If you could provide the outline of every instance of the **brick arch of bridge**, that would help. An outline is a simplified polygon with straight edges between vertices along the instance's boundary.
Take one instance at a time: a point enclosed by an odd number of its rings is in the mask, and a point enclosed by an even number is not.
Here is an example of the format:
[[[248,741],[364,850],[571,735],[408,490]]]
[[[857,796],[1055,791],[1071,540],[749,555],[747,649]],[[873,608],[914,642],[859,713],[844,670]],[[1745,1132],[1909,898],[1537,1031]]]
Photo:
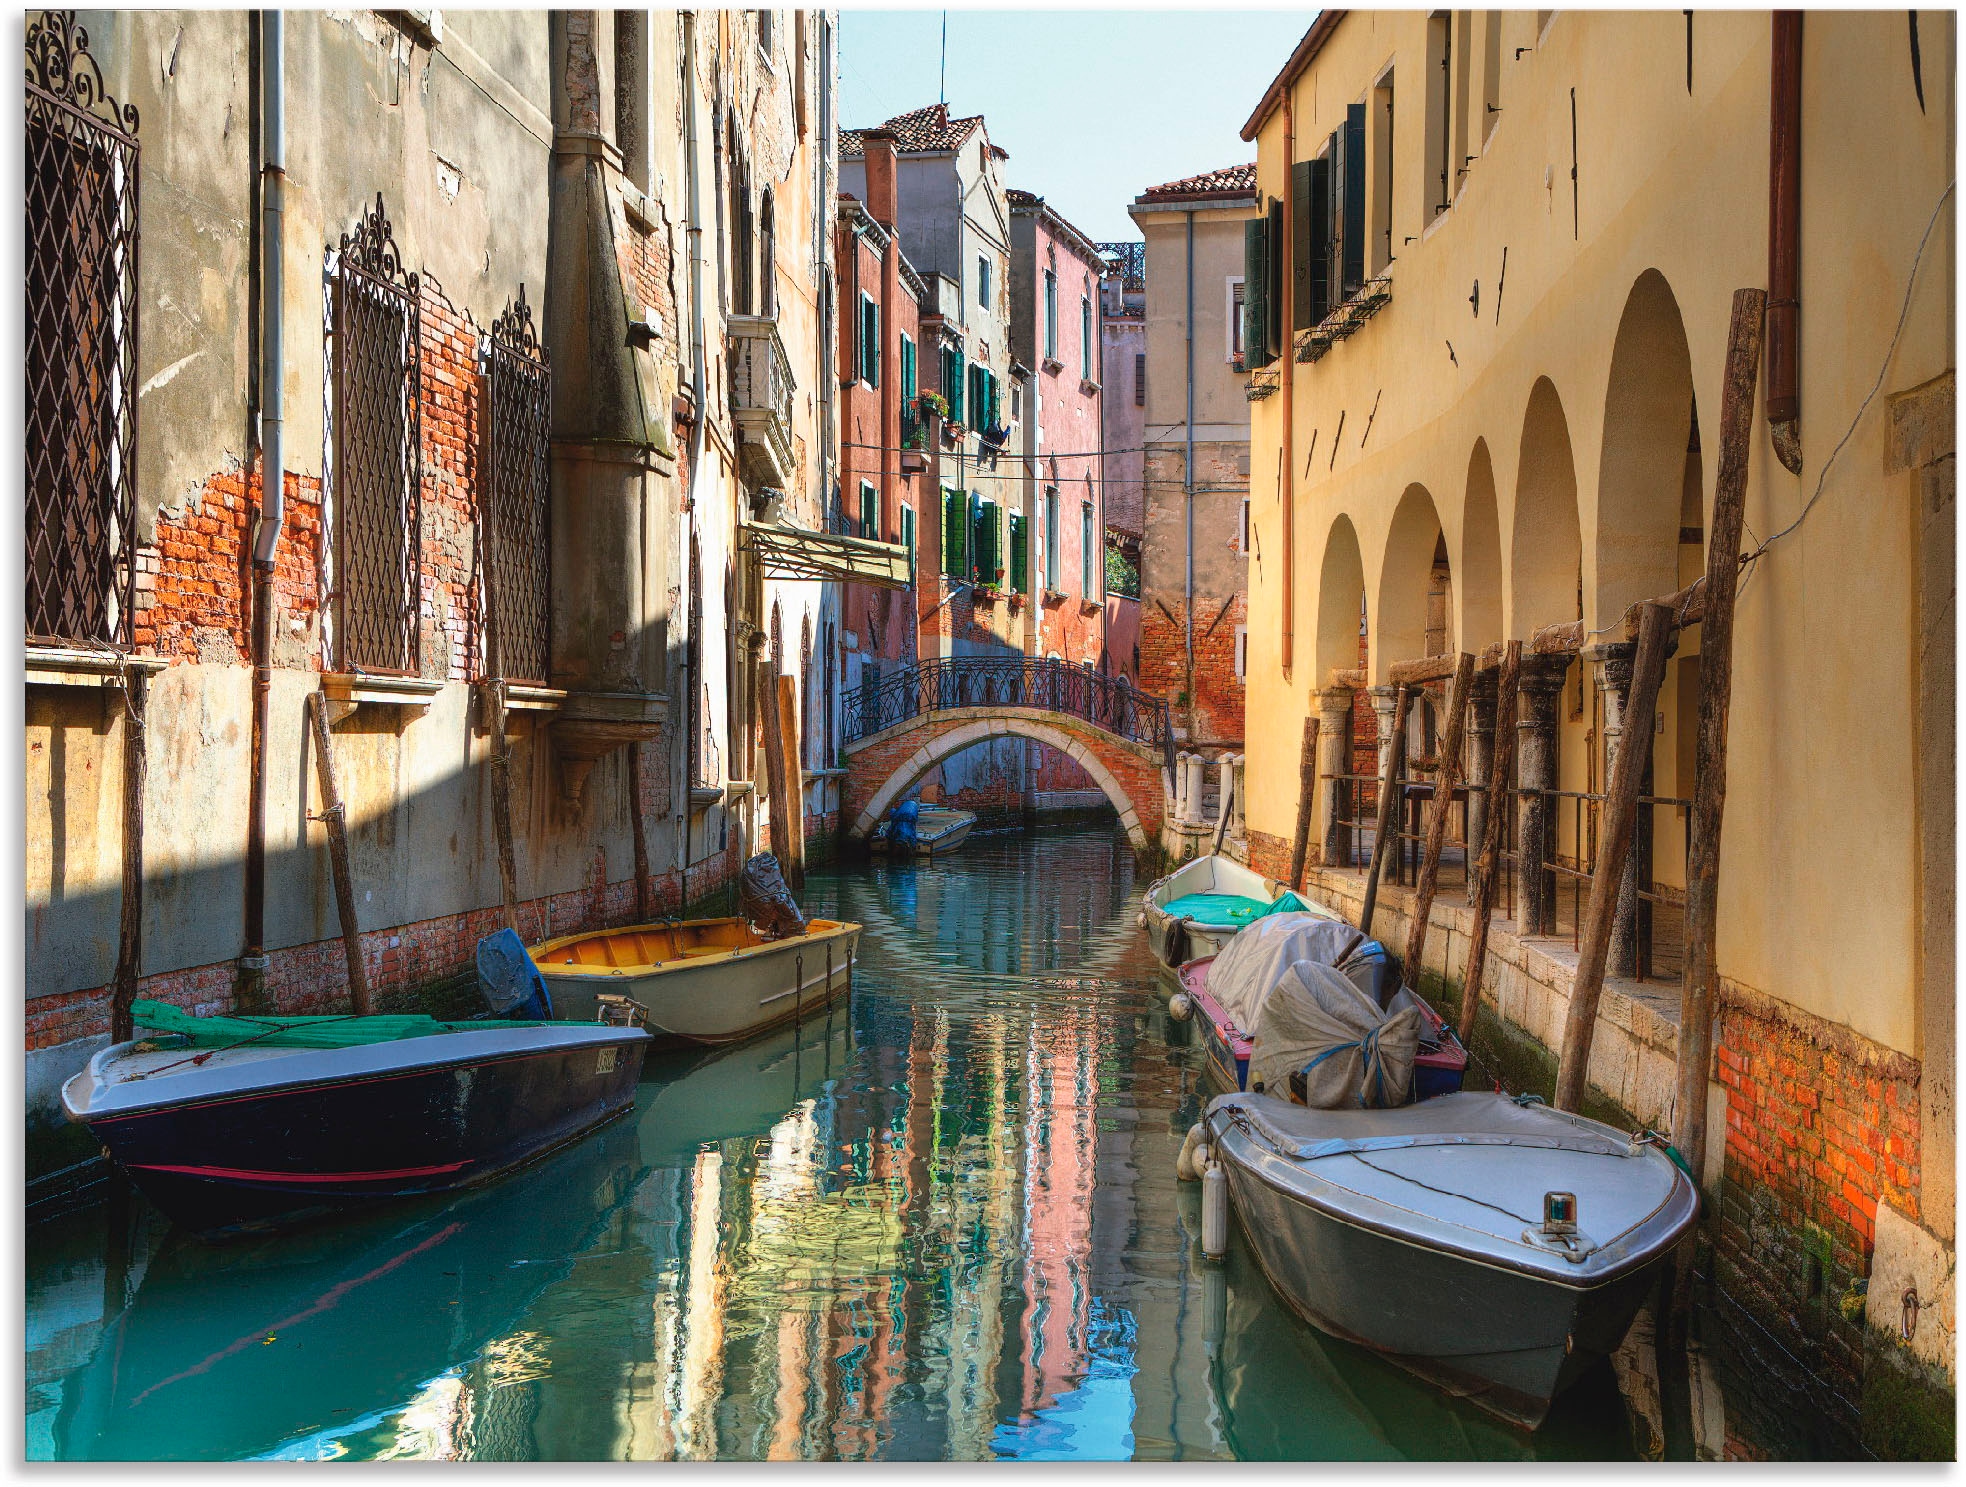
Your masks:
[[[965,749],[1003,737],[1019,737],[1043,743],[1070,756],[1086,770],[1114,806],[1135,850],[1146,851],[1159,839],[1165,795],[1164,771],[1159,751],[1147,745],[1123,740],[1070,714],[1043,710],[975,707],[931,711],[904,721],[846,746],[845,816],[852,839],[865,840],[896,802],[934,766]]]

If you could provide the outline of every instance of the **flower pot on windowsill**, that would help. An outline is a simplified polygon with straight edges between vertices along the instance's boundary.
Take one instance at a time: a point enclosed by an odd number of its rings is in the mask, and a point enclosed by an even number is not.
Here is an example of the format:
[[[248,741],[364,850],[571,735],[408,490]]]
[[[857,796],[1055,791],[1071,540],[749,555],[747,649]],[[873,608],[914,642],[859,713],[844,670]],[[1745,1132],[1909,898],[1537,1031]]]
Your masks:
[[[993,607],[1001,596],[1000,591],[993,586],[977,585],[972,590],[973,608]]]
[[[942,431],[942,436],[945,443],[959,443],[965,436],[967,431],[964,424],[954,421],[948,421],[943,424]]]
[[[1013,612],[1021,611],[1024,606],[1026,596],[1021,592],[1013,590],[1007,596],[1009,609]]]

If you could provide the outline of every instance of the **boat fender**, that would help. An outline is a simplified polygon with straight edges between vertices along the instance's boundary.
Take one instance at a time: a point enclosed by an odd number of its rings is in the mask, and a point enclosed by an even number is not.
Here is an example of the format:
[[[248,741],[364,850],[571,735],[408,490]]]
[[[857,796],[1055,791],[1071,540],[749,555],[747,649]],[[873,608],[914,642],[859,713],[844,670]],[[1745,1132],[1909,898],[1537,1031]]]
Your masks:
[[[1202,1204],[1202,1246],[1204,1257],[1210,1260],[1219,1260],[1225,1257],[1228,1237],[1228,1187],[1226,1175],[1219,1162],[1210,1160],[1204,1169]]]
[[[1137,926],[1143,930],[1147,928],[1147,918],[1144,908],[1137,914]]]
[[[1177,1022],[1186,1022],[1192,1014],[1192,1003],[1187,994],[1178,992],[1170,997],[1168,1008],[1169,1015]]]
[[[1197,1152],[1206,1150],[1206,1130],[1202,1124],[1196,1122],[1187,1133],[1176,1163],[1176,1179],[1184,1182],[1200,1180],[1201,1169],[1194,1159]]]

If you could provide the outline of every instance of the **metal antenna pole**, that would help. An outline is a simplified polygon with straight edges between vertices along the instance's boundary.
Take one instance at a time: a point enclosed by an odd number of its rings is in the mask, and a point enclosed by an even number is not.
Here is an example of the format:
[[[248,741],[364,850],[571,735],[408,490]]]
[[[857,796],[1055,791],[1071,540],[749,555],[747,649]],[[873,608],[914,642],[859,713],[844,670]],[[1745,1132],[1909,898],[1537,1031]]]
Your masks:
[[[941,63],[939,89],[939,103],[946,105],[946,66],[947,44],[947,19],[948,13],[945,9],[942,13],[941,24]]]

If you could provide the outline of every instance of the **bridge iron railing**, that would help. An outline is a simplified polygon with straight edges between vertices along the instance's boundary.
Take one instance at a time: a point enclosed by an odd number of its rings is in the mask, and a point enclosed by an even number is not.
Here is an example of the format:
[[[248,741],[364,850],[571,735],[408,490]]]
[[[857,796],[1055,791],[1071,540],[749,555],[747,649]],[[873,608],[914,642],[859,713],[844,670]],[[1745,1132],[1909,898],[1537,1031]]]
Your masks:
[[[1039,709],[1069,714],[1128,741],[1143,743],[1158,750],[1171,777],[1175,757],[1168,703],[1135,687],[1125,679],[1059,660],[1017,657],[933,658],[884,677],[845,698],[843,738],[849,744],[929,711],[973,707],[1013,707]]]

